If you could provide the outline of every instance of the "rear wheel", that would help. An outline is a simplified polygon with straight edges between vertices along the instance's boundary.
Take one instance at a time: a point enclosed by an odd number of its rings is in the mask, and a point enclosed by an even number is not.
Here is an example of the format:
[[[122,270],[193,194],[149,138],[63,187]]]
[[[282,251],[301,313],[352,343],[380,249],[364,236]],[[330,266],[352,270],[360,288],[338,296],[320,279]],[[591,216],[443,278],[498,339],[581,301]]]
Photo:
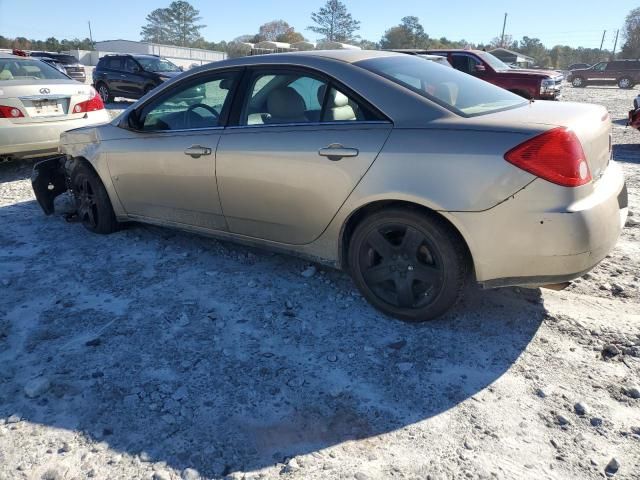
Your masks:
[[[576,88],[582,88],[586,86],[586,84],[583,78],[579,76],[577,76],[572,79],[572,86]]]
[[[97,90],[102,100],[105,104],[113,102],[114,99],[112,95],[108,86],[104,83],[99,83],[97,86]]]
[[[354,281],[366,299],[375,307],[387,315],[410,322],[420,322],[433,319],[443,314],[456,303],[463,289],[467,272],[465,249],[459,237],[445,221],[435,216],[428,216],[416,211],[401,209],[390,209],[369,216],[357,226],[351,238],[348,256],[349,269]]]
[[[98,176],[90,167],[81,162],[74,170],[71,177],[72,188],[76,201],[78,218],[86,229],[92,232],[102,234],[108,234],[114,232],[118,229],[118,224],[109,198],[106,190],[102,182]]]
[[[623,77],[618,80],[617,84],[619,88],[624,89],[630,89],[634,87],[634,85],[633,80],[629,77]]]

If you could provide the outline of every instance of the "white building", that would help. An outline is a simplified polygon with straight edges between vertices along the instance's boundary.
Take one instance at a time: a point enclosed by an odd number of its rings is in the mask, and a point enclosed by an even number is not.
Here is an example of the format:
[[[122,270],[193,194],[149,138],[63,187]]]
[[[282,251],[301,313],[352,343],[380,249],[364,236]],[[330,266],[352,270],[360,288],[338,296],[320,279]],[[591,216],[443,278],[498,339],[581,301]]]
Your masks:
[[[95,51],[91,52],[81,51],[73,51],[74,56],[78,52],[77,56],[81,62],[87,65],[96,65],[100,57],[110,53],[146,54],[157,55],[168,59],[177,65],[188,68],[194,64],[200,65],[217,61],[223,60],[227,57],[226,53],[195,48],[175,46],[126,40],[109,40],[95,43]]]

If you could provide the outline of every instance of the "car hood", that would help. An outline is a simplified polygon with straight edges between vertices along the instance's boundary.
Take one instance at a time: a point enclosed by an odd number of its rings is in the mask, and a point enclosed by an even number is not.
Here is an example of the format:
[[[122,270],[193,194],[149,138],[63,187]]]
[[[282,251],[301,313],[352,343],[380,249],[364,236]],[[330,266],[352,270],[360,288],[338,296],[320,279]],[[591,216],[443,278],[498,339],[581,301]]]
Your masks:
[[[183,73],[184,72],[179,71],[177,72],[152,72],[154,73],[161,77],[173,78]]]
[[[533,75],[544,76],[553,78],[558,77],[563,75],[558,72],[550,70],[523,69],[513,69],[509,70],[504,70],[499,73],[520,76],[529,76]]]

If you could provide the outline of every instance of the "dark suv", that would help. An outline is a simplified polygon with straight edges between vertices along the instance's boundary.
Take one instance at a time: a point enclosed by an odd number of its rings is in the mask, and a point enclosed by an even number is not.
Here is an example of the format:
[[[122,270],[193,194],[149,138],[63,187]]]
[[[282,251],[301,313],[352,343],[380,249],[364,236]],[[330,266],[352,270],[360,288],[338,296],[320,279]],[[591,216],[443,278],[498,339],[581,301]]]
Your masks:
[[[620,88],[625,89],[630,89],[640,82],[640,60],[615,60],[597,63],[589,68],[572,70],[567,80],[575,87],[584,87],[588,85],[616,85]]]
[[[554,71],[512,68],[490,53],[485,51],[461,49],[453,49],[449,50],[442,49],[438,50],[393,50],[397,52],[415,55],[424,54],[444,56],[454,68],[503,88],[528,99],[539,99],[554,100],[560,97],[562,89],[563,75]]]
[[[31,57],[50,59],[62,65],[67,75],[73,79],[80,82],[85,83],[86,79],[85,67],[74,57],[71,55],[58,53],[38,51],[32,51],[30,54]]]
[[[99,60],[93,75],[93,84],[105,103],[112,102],[114,97],[121,97],[138,99],[163,82],[182,73],[182,69],[166,59],[152,55],[137,55],[124,54],[120,55],[106,55]]]

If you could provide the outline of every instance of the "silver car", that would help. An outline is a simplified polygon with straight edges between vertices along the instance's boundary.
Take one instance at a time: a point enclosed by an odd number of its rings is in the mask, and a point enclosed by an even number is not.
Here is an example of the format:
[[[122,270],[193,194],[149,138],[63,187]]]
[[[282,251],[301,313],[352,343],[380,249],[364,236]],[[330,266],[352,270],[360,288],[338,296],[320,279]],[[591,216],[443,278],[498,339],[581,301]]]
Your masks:
[[[301,255],[346,270],[370,303],[386,314],[409,321],[421,321],[440,316],[457,301],[468,278],[490,287],[514,285],[538,286],[570,280],[595,267],[617,243],[628,207],[622,169],[611,159],[610,118],[603,106],[526,100],[474,77],[417,57],[387,52],[357,51],[318,51],[233,59],[195,69],[160,86],[107,125],[74,130],[61,136],[61,157],[35,166],[32,185],[46,214],[53,213],[54,197],[70,187],[76,199],[78,219],[92,232],[111,233],[123,222],[136,221],[174,227]]]
[[[66,130],[108,122],[110,118],[100,98],[92,87],[78,83],[48,64],[37,59],[4,54],[0,54],[0,159],[16,159],[41,156],[57,152],[60,134]]]

